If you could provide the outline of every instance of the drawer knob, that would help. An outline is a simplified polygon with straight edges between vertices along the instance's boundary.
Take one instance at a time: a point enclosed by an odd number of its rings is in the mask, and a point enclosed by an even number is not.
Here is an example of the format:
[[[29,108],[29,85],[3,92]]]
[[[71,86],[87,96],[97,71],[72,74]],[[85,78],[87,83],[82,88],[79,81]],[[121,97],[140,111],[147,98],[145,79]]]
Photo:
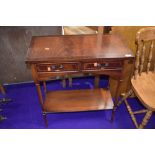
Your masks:
[[[51,71],[51,67],[47,67],[47,70],[50,71]]]
[[[98,67],[98,63],[96,61],[94,64],[94,67]]]
[[[65,68],[64,67],[62,64],[58,67],[61,69]]]

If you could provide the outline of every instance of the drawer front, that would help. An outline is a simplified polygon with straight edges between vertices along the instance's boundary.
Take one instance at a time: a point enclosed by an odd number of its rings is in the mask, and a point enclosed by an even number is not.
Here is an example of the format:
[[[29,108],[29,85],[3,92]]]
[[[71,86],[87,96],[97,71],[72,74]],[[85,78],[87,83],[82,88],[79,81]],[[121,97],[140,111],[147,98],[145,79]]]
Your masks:
[[[117,70],[122,69],[123,63],[124,62],[119,61],[121,62],[115,62],[108,61],[104,62],[93,62],[89,63],[88,61],[88,63],[84,63],[83,66],[83,70],[89,70],[87,71],[92,70]]]
[[[79,69],[79,63],[47,63],[45,64],[37,64],[37,71],[40,72],[77,72]]]

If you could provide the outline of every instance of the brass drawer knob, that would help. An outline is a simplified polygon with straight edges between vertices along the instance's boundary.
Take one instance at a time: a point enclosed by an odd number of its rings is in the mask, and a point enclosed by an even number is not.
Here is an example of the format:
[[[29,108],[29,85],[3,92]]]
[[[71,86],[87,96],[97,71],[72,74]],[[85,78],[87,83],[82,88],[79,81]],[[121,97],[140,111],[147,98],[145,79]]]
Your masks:
[[[94,64],[94,67],[98,67],[98,63],[96,61]]]
[[[51,71],[51,67],[47,67],[47,70],[50,71]]]
[[[94,67],[108,67],[109,65],[109,63],[100,63],[102,64],[95,62],[94,65]]]

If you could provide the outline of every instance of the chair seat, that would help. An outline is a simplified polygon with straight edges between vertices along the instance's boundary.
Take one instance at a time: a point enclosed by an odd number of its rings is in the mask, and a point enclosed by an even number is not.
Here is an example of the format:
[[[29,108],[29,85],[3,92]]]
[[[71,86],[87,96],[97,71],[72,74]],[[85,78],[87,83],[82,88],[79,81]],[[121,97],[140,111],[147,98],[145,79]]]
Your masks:
[[[155,73],[151,72],[145,73],[144,71],[141,75],[137,76],[136,81],[133,77],[131,80],[132,87],[134,92],[135,92],[136,95],[139,99],[144,105],[145,106],[150,109],[150,110],[155,111]]]

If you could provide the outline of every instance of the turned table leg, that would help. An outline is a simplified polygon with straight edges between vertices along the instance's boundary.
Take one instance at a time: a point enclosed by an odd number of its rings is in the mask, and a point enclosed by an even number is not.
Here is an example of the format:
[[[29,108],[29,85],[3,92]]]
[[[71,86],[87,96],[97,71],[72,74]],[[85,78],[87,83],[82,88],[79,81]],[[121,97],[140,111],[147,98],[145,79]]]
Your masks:
[[[39,97],[39,101],[41,105],[43,113],[43,117],[46,128],[48,127],[48,123],[47,119],[46,112],[44,112],[43,101],[42,94],[40,86],[40,83],[38,82],[36,83],[35,83],[37,91],[38,97]],[[47,92],[46,88],[45,89]],[[45,85],[44,86],[45,88]]]
[[[43,101],[42,94],[40,86],[40,83],[36,83],[35,85],[36,85],[37,92],[41,106],[43,109]]]
[[[117,82],[117,85],[115,93],[114,102],[114,107],[113,107],[111,121],[113,121],[114,120],[115,112],[117,108],[119,100],[120,93],[122,80],[120,78]]]

